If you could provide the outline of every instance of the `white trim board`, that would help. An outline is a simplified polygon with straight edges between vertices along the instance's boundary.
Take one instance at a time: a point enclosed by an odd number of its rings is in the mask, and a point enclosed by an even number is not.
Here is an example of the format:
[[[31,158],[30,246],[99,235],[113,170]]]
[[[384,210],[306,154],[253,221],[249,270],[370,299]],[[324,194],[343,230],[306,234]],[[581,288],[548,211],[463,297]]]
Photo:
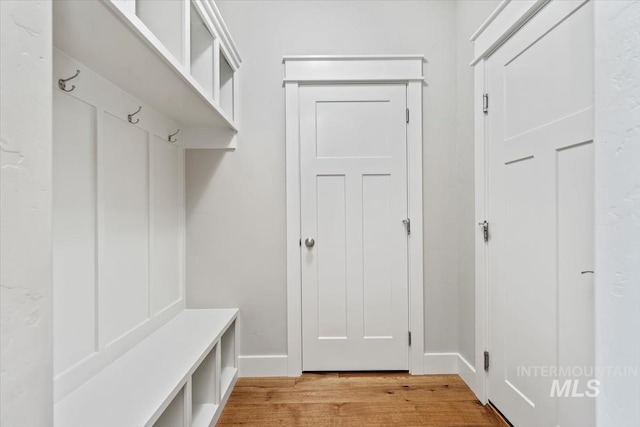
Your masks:
[[[423,356],[424,370],[423,374],[436,374],[440,375],[449,374],[456,374],[460,375],[467,385],[475,392],[475,380],[476,370],[463,356],[458,353],[425,353]],[[239,377],[280,377],[288,375],[288,355],[253,355],[251,356],[239,356]]]
[[[460,353],[424,353],[424,374],[436,375],[455,374],[459,375],[472,390],[475,393],[476,370]]]
[[[476,391],[476,369],[460,354],[458,354],[457,364],[457,368],[458,374],[465,382],[471,389],[477,397],[478,393]]]
[[[471,39],[474,43],[474,58],[470,65],[477,65],[482,59],[486,59],[538,12],[550,1],[548,0],[520,0],[516,1],[506,0],[499,5],[490,16],[473,35]]]
[[[423,373],[424,354],[423,249],[422,136],[422,80],[424,59],[422,55],[323,57],[284,57],[286,122],[286,173],[287,313],[288,347],[287,370],[289,376],[298,377],[302,372],[302,331],[300,242],[300,174],[299,151],[299,88],[301,83],[336,82],[353,82],[362,81],[383,83],[391,79],[403,79],[407,86],[407,106],[416,120],[411,120],[407,125],[407,162],[409,206],[409,217],[414,219],[408,245],[409,291],[409,323],[413,338],[410,350],[410,373],[418,375]]]
[[[244,356],[240,355],[238,360],[239,376],[242,377],[280,377],[288,375],[288,355],[266,355]]]
[[[308,82],[312,83],[331,82],[364,81],[368,82],[401,81],[407,82],[416,80],[423,81],[423,65],[425,61],[423,55],[395,55],[381,56],[323,56],[293,57],[287,56],[283,57],[284,69],[284,82]]]

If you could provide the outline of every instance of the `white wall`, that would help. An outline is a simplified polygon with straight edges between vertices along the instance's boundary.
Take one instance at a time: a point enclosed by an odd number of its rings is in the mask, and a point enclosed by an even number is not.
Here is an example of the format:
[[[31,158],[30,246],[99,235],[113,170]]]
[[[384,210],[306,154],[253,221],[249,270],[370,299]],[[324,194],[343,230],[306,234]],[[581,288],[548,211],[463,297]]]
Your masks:
[[[473,58],[473,44],[469,38],[500,3],[500,0],[461,0],[456,2],[456,116],[456,141],[457,201],[458,211],[457,244],[458,256],[457,261],[459,313],[458,320],[458,349],[461,356],[472,366],[475,362],[475,261],[474,238],[479,229],[475,221],[474,208],[474,108],[481,108],[473,102],[474,79],[473,68],[469,65]]]
[[[189,307],[241,307],[241,355],[286,354],[285,160],[283,66],[281,56],[300,54],[387,54],[417,53],[426,55],[424,98],[425,307],[425,352],[458,352],[458,196],[456,130],[456,68],[456,3],[444,1],[218,1],[218,6],[244,58],[241,70],[240,121],[239,147],[236,152],[190,151],[186,155],[187,187],[187,303]]]
[[[595,2],[595,124],[596,246],[595,269],[596,303],[596,365],[606,367],[639,367],[640,361],[640,106],[640,1]],[[640,378],[636,376],[625,377],[601,375],[600,395],[597,400],[597,425],[601,427],[640,426]]]
[[[51,3],[46,1],[4,1],[0,2],[0,198],[0,310],[1,318],[0,347],[0,424],[4,426],[52,426],[53,406],[52,401],[51,222]]]

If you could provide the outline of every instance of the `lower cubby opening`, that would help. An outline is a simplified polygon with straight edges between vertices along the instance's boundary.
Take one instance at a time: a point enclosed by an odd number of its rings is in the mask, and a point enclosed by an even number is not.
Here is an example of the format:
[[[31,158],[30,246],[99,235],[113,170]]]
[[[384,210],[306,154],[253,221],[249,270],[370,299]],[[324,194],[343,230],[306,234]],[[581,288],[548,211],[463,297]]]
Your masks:
[[[203,360],[192,376],[192,427],[208,427],[215,415],[219,405],[219,390],[217,387],[217,381],[216,362],[218,350],[217,343]]]
[[[236,357],[235,332],[235,321],[223,335],[220,342],[221,350],[221,395],[224,396],[228,390],[237,374]]]
[[[184,386],[167,407],[159,418],[153,425],[155,427],[189,427],[185,425],[185,393]]]

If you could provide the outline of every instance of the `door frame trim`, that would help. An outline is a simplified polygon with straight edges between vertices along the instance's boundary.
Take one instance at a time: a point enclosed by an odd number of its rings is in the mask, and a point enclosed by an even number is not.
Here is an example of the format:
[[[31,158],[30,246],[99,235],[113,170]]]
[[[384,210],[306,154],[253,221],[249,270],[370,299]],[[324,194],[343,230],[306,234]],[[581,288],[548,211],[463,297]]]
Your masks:
[[[488,170],[487,147],[487,115],[482,111],[483,97],[487,90],[487,81],[486,64],[490,57],[506,42],[513,36],[532,18],[551,2],[551,0],[527,0],[519,1],[503,0],[489,17],[472,36],[471,40],[474,44],[474,59],[470,65],[474,67],[474,146],[475,186],[475,218],[477,224],[487,220],[487,186]],[[476,374],[475,383],[469,385],[483,405],[488,403],[488,373],[484,371],[484,351],[488,349],[488,251],[482,232],[478,229],[475,238],[475,368]],[[565,5],[568,9],[567,16],[591,0],[573,0]]]
[[[287,320],[288,376],[297,377],[302,373],[302,295],[300,238],[300,144],[299,121],[299,87],[304,84],[377,83],[402,83],[407,85],[407,107],[411,110],[411,119],[407,125],[408,212],[412,222],[412,232],[408,239],[409,327],[412,333],[412,343],[409,353],[410,374],[421,375],[424,371],[424,315],[423,262],[422,121],[422,95],[424,80],[422,73],[424,59],[423,55],[380,55],[376,56],[287,56],[283,58],[285,74],[283,81],[285,92],[286,182]]]

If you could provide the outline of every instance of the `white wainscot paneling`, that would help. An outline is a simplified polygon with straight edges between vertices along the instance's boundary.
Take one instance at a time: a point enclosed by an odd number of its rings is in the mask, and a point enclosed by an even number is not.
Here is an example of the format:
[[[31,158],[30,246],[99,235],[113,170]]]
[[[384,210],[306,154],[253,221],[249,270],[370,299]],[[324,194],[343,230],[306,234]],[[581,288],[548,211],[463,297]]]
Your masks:
[[[183,133],[175,133],[181,126],[79,62],[54,49],[53,61],[54,161],[54,329],[55,377],[54,400],[58,402],[178,314],[184,307],[184,171]],[[80,71],[66,89],[75,88],[70,92],[63,92],[58,86],[58,78],[71,76]],[[127,116],[139,108],[140,112],[129,121]],[[168,141],[169,134],[174,134],[173,144]]]
[[[150,265],[150,296],[151,314],[154,315],[182,298],[181,252],[182,212],[182,149],[157,136],[151,138],[150,153],[151,215]]]
[[[54,324],[54,375],[58,375],[81,361],[96,351],[96,327],[95,226],[95,166],[96,108],[74,97],[53,92],[53,215],[53,240]]]
[[[148,294],[148,247],[149,222],[148,199],[149,195],[148,176],[148,133],[118,117],[105,113],[103,117],[104,136],[99,145],[100,195],[99,199],[100,211],[100,261],[99,265],[100,279],[100,335],[105,346],[130,331],[149,317]]]
[[[163,324],[184,308],[183,255],[184,251],[183,152],[179,134],[174,144],[167,142],[168,135],[180,127],[83,65],[58,51],[54,51],[54,241],[54,305],[55,401],[59,400]],[[58,88],[56,77],[72,75],[74,70],[80,70],[73,92],[65,93]],[[140,105],[141,112],[130,123],[126,117]]]

